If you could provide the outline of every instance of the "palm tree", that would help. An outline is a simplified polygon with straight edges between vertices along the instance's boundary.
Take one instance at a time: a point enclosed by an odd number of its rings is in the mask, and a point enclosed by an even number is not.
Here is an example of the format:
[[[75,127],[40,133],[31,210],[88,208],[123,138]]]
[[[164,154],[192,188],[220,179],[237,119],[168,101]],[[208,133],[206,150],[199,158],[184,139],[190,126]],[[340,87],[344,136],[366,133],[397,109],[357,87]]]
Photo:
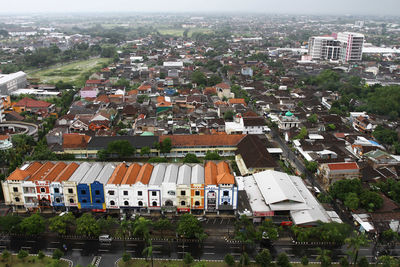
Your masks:
[[[151,240],[148,240],[148,244],[147,245],[144,249],[142,253],[145,257],[146,262],[148,257],[149,259],[150,257],[152,266],[153,267],[153,248]]]
[[[118,230],[120,234],[121,234],[123,238],[124,249],[125,251],[126,245],[126,238],[130,233],[131,228],[131,224],[130,221],[126,220],[126,218],[125,218],[120,222],[120,226]]]
[[[321,248],[317,248],[317,253],[319,254],[316,259],[316,260],[321,262],[321,267],[327,267],[331,265],[331,259],[330,255],[331,251],[329,250],[322,250]]]
[[[351,252],[349,252],[350,255],[353,260],[353,265],[355,266],[357,262],[359,250],[360,247],[365,246],[367,245],[369,241],[365,236],[364,234],[358,234],[355,230],[353,236],[346,239],[345,238],[345,243],[346,243],[349,249],[351,249]]]

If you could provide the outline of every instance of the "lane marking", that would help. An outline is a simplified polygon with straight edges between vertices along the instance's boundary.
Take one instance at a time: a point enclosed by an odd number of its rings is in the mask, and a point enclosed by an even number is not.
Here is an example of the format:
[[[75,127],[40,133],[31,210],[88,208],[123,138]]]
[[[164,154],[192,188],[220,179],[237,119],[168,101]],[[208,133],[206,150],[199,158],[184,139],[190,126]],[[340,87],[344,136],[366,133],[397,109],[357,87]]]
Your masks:
[[[84,249],[78,248],[74,248],[71,250],[76,251],[82,251]]]
[[[210,248],[208,249],[215,248],[215,246],[214,246],[204,246],[204,248]]]
[[[110,250],[100,249],[97,251],[102,252],[108,252]]]

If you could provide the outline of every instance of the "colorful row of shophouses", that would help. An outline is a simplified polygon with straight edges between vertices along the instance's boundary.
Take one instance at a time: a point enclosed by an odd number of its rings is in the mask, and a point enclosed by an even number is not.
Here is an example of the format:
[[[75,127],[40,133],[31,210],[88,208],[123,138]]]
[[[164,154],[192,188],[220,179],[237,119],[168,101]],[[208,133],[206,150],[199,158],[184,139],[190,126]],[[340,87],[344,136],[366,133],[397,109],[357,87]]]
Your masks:
[[[11,206],[15,209],[38,210],[46,209],[63,210],[90,210],[100,212],[116,210],[131,210],[137,212],[156,210],[163,212],[190,212],[194,211],[205,212],[233,211],[237,210],[238,194],[238,189],[228,163],[223,161],[219,162],[210,161],[205,164],[174,164],[161,163],[157,164],[141,163],[85,162],[36,162],[26,163],[9,175],[2,185],[6,204]]]

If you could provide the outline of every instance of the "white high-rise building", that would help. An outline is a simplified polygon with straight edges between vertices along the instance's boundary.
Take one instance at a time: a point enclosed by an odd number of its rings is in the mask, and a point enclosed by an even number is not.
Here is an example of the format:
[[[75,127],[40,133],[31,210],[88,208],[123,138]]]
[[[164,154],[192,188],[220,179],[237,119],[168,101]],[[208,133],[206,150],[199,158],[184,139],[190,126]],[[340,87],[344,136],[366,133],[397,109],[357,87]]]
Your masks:
[[[362,59],[362,52],[364,41],[364,36],[363,34],[347,32],[337,33],[337,37],[333,36],[323,36],[311,37],[309,40],[309,54],[313,60],[340,60],[344,62],[361,61]]]
[[[348,32],[340,32],[342,33],[338,33],[337,39],[340,43],[341,44],[340,55],[340,60],[344,62],[362,61],[362,53],[364,42],[364,36],[363,34]]]
[[[339,58],[340,46],[340,44],[334,37],[330,36],[320,36],[316,37],[311,37],[309,40],[309,54],[312,58],[314,60],[330,60],[328,59],[336,60]]]

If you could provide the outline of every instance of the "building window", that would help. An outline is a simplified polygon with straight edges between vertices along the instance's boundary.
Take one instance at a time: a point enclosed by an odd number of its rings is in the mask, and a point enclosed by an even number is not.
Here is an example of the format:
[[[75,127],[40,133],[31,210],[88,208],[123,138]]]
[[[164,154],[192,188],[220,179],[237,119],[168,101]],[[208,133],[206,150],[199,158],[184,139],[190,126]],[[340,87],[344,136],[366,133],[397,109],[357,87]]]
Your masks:
[[[15,197],[15,201],[18,202],[20,201],[19,197]]]
[[[127,196],[128,195],[128,191],[123,191],[123,195]]]
[[[186,205],[185,201],[181,201],[181,206],[185,206]]]
[[[200,191],[195,191],[195,195],[198,196],[200,196]]]
[[[81,194],[84,195],[86,194],[86,190],[81,190]]]
[[[200,206],[200,202],[199,201],[195,201],[195,206]]]
[[[59,193],[59,188],[54,188],[54,193]]]
[[[95,190],[95,194],[98,195],[100,195],[100,190]]]
[[[70,199],[69,200],[69,201],[72,205],[74,202],[74,200],[72,198]]]
[[[111,200],[110,203],[111,206],[114,206],[115,205],[115,201]]]
[[[55,199],[56,203],[60,203],[60,201],[61,203],[60,198],[56,197],[58,198]]]
[[[129,206],[129,202],[128,201],[124,201],[124,205],[127,206]]]
[[[156,201],[153,201],[152,204],[152,206],[158,206]]]
[[[181,196],[185,196],[186,195],[186,191],[182,190],[181,192]]]
[[[141,201],[139,201],[138,204],[138,206],[143,206],[143,202]]]
[[[228,205],[228,203],[229,202],[225,201],[224,200],[223,205],[227,206],[225,205]]]
[[[142,196],[142,191],[138,191],[137,194],[138,192],[138,196]]]
[[[18,192],[18,188],[17,187],[13,187],[13,192]]]
[[[74,189],[70,188],[68,189],[68,193],[73,194],[73,190]]]
[[[152,191],[152,196],[157,196],[157,192],[156,191]]]
[[[45,188],[40,188],[40,191],[41,193],[45,193],[46,189],[45,191]]]
[[[223,191],[223,196],[229,196],[229,191]]]
[[[83,198],[82,203],[87,203],[87,201],[88,200],[84,199]]]
[[[108,193],[110,195],[114,195],[114,191],[113,190],[109,190]]]
[[[96,203],[100,203],[100,200],[96,200]]]

